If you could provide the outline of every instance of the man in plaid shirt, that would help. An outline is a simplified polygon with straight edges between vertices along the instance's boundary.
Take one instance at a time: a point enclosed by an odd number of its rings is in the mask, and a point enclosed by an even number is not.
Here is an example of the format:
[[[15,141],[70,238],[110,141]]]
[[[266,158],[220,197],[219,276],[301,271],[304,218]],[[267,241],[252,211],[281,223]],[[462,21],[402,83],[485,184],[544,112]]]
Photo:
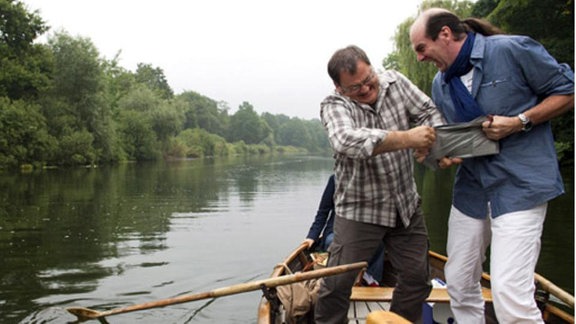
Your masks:
[[[428,260],[428,236],[413,175],[413,154],[416,149],[422,157],[435,141],[435,133],[432,126],[445,123],[431,99],[397,71],[385,71],[377,75],[363,50],[355,46],[349,46],[335,52],[328,64],[328,72],[336,88],[334,94],[328,96],[321,104],[321,119],[327,131],[330,143],[334,151],[336,186],[334,198],[336,216],[334,226],[335,237],[329,249],[330,255],[328,266],[369,260],[379,246],[380,242],[384,242],[387,257],[398,273],[396,287],[390,309],[413,322],[421,319],[422,305],[430,291]],[[347,315],[351,290],[356,278],[354,272],[324,278],[315,310],[316,323],[348,323]]]

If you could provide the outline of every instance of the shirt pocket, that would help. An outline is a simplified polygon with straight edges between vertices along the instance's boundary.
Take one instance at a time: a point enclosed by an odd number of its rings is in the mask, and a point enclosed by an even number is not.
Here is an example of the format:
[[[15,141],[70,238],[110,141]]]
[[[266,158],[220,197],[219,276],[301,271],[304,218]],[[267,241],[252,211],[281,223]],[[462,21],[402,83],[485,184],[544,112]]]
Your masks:
[[[515,88],[512,81],[507,78],[496,78],[482,83],[481,82],[479,91],[476,97],[478,103],[486,114],[510,115],[509,111],[513,108],[513,104],[518,98],[514,98],[519,94],[513,89]]]

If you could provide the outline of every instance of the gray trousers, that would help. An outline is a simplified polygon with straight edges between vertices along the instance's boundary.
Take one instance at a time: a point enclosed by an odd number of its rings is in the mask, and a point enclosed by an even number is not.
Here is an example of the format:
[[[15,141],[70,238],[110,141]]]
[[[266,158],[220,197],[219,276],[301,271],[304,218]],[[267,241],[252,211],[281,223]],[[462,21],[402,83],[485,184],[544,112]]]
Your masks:
[[[406,228],[401,225],[395,228],[347,220],[340,217],[335,217],[334,230],[334,240],[328,250],[330,254],[328,266],[334,266],[363,261],[369,261],[382,241],[389,261],[397,272],[397,283],[392,300],[390,310],[413,322],[421,321],[423,303],[429,294],[431,289],[429,277],[429,267],[428,254],[429,244],[427,230],[422,212],[419,207],[411,219],[410,225]],[[323,323],[330,324],[347,323],[351,291],[357,276],[356,272],[349,272],[340,275],[325,277],[322,283],[315,308],[315,321],[319,324]]]

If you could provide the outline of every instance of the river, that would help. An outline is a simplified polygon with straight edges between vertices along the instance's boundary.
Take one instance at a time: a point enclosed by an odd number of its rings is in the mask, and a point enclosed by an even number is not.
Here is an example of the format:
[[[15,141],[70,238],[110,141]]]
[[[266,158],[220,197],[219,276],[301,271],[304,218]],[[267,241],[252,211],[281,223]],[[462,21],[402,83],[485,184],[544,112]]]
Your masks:
[[[209,159],[140,164],[124,164],[119,166],[68,170],[51,170],[21,174],[0,174],[0,323],[71,323],[76,318],[66,311],[67,307],[80,306],[104,310],[194,293],[266,278],[277,263],[302,241],[312,221],[333,162],[330,157],[292,156],[279,157],[264,156],[251,158]],[[255,291],[237,295],[118,315],[107,318],[110,323],[254,323],[261,292]],[[570,292],[574,293],[574,216],[573,169],[567,169],[564,174],[567,194],[551,203],[545,227],[542,251],[537,271]],[[416,173],[429,228],[432,249],[444,253],[447,214],[451,191],[451,171],[431,172],[419,168]]]

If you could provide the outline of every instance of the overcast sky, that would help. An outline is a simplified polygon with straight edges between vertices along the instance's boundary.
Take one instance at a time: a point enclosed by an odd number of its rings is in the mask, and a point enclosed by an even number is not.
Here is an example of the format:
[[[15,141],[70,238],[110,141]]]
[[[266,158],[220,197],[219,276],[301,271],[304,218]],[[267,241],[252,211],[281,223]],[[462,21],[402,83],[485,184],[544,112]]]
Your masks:
[[[227,102],[233,114],[242,102],[247,101],[260,113],[265,112],[309,119],[319,117],[319,102],[334,89],[326,71],[326,64],[334,51],[350,44],[358,45],[366,51],[374,66],[381,66],[381,61],[393,48],[392,38],[398,25],[407,18],[416,15],[421,0],[386,1],[382,0],[292,0],[288,1],[260,0],[166,0],[160,1],[138,0],[23,0],[30,11],[36,10],[51,28],[50,32],[63,30],[74,36],[89,37],[103,57],[110,60],[120,51],[120,65],[135,72],[137,63],[144,63],[162,69],[171,87],[176,94],[186,91],[194,91],[218,101]]]

